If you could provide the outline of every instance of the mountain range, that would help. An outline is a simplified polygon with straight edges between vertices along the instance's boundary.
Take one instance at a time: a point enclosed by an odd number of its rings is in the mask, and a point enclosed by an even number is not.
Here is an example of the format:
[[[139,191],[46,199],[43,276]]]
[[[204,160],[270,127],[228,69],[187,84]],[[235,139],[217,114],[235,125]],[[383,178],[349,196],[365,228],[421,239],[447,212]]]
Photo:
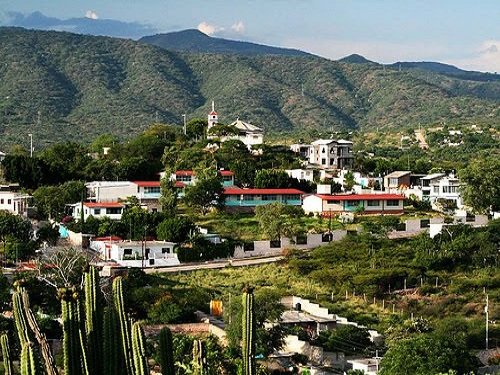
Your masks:
[[[38,31],[7,27],[0,30],[0,145],[27,142],[27,133],[32,133],[36,144],[47,144],[55,141],[74,140],[89,140],[101,133],[112,133],[124,137],[140,132],[155,121],[180,124],[184,113],[189,117],[206,117],[213,99],[222,122],[229,123],[238,117],[262,127],[268,132],[301,132],[313,129],[334,129],[339,130],[380,127],[393,128],[430,124],[443,121],[490,121],[500,118],[500,84],[498,80],[469,80],[427,70],[386,67],[379,64],[329,60],[306,54],[295,55],[246,53],[204,53],[189,51],[172,51],[132,40],[80,35],[64,32]]]

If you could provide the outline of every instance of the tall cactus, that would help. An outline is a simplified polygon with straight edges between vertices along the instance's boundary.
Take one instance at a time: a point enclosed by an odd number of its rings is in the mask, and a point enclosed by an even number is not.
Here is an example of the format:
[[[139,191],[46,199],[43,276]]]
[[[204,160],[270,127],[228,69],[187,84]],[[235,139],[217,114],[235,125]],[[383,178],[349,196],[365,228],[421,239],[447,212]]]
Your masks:
[[[42,371],[40,371],[40,367],[37,361],[34,351],[32,343],[28,341],[22,344],[21,359],[20,363],[21,371],[21,375],[42,375]]]
[[[24,312],[22,297],[20,291],[15,291],[12,296],[13,310],[14,321],[21,346],[29,341],[29,331],[26,319]]]
[[[9,342],[7,334],[5,334],[5,333],[1,335],[0,340],[1,347],[3,360],[4,374],[7,375],[12,375],[13,373],[12,363],[10,355],[10,349]]]
[[[89,368],[89,372],[94,375],[102,375],[102,302],[101,293],[99,287],[99,280],[98,271],[93,267],[91,267],[84,275],[85,317],[85,340],[87,347],[88,362]]]
[[[194,340],[193,345],[193,365],[194,369],[193,374],[196,375],[205,375],[205,363],[206,363],[204,346],[202,340]]]
[[[59,291],[59,296],[61,300],[62,320],[63,328],[63,343],[64,365],[64,375],[78,375],[82,374],[82,367],[85,374],[87,367],[85,362],[86,358],[82,343],[83,337],[81,330],[79,318],[79,313],[78,294],[75,288],[61,288]]]
[[[134,375],[149,375],[149,372],[147,360],[145,352],[145,347],[144,343],[145,339],[143,330],[140,324],[137,322],[132,325],[132,349],[134,368]]]
[[[46,372],[49,375],[56,375],[58,374],[53,355],[50,346],[44,333],[42,333],[40,329],[35,316],[33,312],[30,307],[30,303],[29,298],[27,291],[22,287],[20,290],[22,301],[24,315],[26,320],[38,343],[40,348],[40,352],[43,358]]]
[[[162,375],[175,375],[174,361],[173,354],[173,349],[172,334],[169,328],[165,327],[159,332],[159,357]]]
[[[248,287],[243,294],[242,299],[243,310],[242,319],[242,345],[243,367],[243,375],[256,375],[255,356],[255,331],[254,304],[254,299],[253,288]]]
[[[103,358],[105,358],[102,369],[104,375],[121,375],[123,370],[123,353],[121,345],[121,341],[116,339],[120,336],[120,327],[116,310],[112,307],[105,308],[104,317],[103,348]]]
[[[125,373],[129,375],[134,375],[134,366],[132,356],[131,324],[129,319],[125,310],[123,292],[123,282],[122,277],[118,276],[113,280],[113,295],[115,307],[118,314],[120,325],[120,331],[122,346],[123,356],[125,364]]]

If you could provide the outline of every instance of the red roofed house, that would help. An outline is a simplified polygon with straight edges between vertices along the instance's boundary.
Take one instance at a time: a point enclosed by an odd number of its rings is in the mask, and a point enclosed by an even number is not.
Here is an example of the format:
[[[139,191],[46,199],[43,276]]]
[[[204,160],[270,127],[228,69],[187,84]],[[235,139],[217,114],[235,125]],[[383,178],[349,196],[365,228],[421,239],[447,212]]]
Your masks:
[[[125,206],[124,204],[117,202],[103,202],[99,203],[95,202],[83,202],[83,217],[85,221],[91,216],[98,218],[108,217],[114,220],[120,220]],[[72,205],[73,218],[77,220],[81,220],[82,208],[82,203],[77,203]]]
[[[316,194],[304,197],[302,207],[306,213],[316,213],[327,216],[331,213],[354,212],[361,208],[363,214],[402,214],[404,197],[397,194],[349,194],[329,195]]]
[[[226,209],[230,211],[253,211],[256,206],[279,202],[285,204],[296,206],[302,206],[302,195],[305,193],[296,189],[245,189],[234,187],[224,189],[225,203]]]
[[[171,180],[175,180],[176,182],[180,182],[186,185],[194,185],[196,182],[196,173],[191,170],[179,170],[171,175]],[[223,186],[226,187],[234,186],[234,172],[227,170],[219,170],[218,173],[221,177],[223,182]]]

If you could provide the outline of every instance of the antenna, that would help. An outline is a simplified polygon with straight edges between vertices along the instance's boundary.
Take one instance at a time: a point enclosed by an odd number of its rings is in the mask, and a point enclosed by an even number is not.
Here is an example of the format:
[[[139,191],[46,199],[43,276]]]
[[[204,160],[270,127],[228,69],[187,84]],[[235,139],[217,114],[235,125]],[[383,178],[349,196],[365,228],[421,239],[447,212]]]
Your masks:
[[[486,350],[488,350],[489,346],[489,297],[487,293],[486,295],[486,300],[485,313],[486,317],[485,336]]]

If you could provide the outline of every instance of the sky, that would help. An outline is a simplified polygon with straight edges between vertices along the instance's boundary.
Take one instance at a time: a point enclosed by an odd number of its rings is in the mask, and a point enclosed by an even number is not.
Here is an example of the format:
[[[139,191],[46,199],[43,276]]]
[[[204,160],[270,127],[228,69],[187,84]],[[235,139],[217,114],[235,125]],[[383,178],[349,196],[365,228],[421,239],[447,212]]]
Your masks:
[[[0,24],[5,24],[9,12],[31,13],[38,10],[47,16],[63,19],[83,17],[95,20],[111,19],[127,22],[131,25],[144,26],[143,30],[165,32],[193,28],[197,28],[210,35],[279,46],[297,48],[333,59],[337,59],[356,52],[376,62],[389,63],[400,61],[437,61],[452,64],[464,69],[494,72],[500,72],[500,0],[286,0],[79,0],[0,0]]]

